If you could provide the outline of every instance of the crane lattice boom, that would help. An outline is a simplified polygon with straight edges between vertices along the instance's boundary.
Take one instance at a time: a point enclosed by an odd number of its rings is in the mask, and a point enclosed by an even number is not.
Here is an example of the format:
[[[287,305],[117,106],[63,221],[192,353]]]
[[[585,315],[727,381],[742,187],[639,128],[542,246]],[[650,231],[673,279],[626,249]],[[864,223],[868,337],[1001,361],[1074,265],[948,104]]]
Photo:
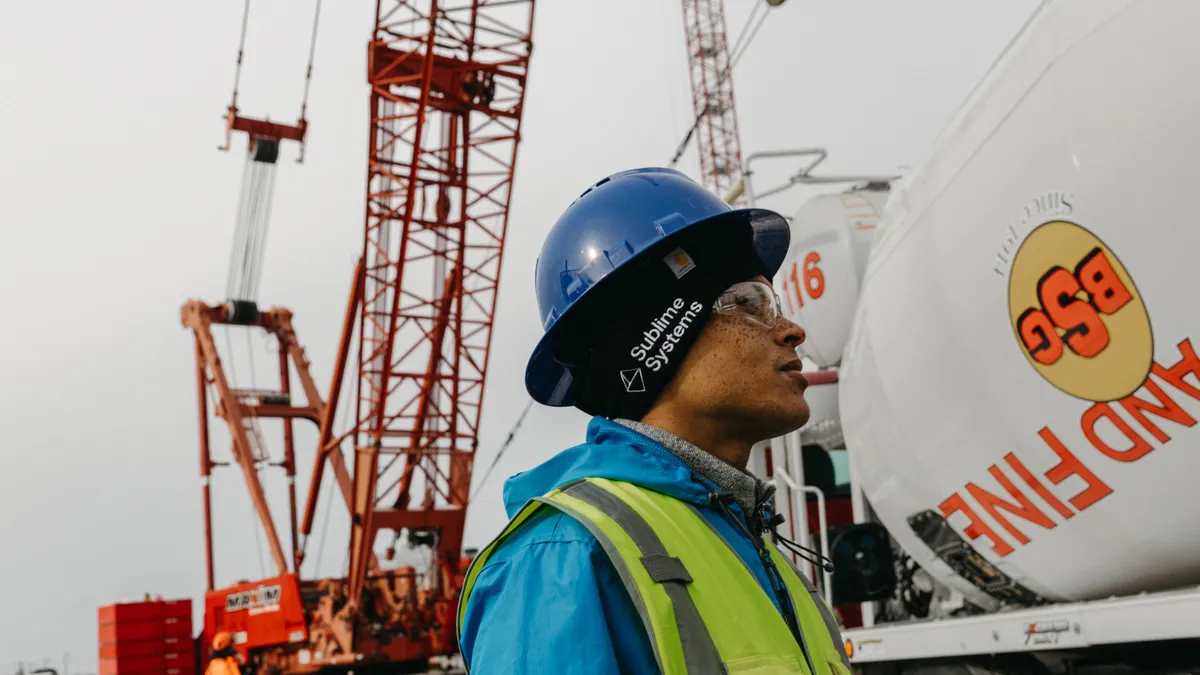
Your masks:
[[[742,161],[730,66],[730,58],[722,0],[683,0],[684,22],[687,44],[694,113],[697,119],[695,131],[700,163],[702,183],[717,194],[724,195],[735,182],[742,167]]]
[[[350,555],[350,596],[358,597],[377,530],[427,532],[438,538],[436,548],[446,563],[457,563],[478,431],[505,237],[531,41],[533,0],[485,3],[478,0],[428,0],[424,2],[380,1],[369,57],[372,120],[364,249],[365,274],[360,303],[360,353],[356,425],[349,437],[355,446],[353,528]]]
[[[210,591],[206,597],[206,632],[228,630],[244,637],[238,643],[256,667],[290,675],[334,665],[419,661],[454,651],[454,614],[462,580],[461,549],[474,454],[477,444],[530,55],[534,0],[378,0],[369,51],[370,131],[363,252],[354,272],[327,403],[321,400],[285,308],[260,312],[253,298],[233,298],[219,307],[189,302],[181,318],[197,335],[202,473],[206,479],[215,465],[208,448],[207,389],[216,390],[215,410],[231,430],[235,463],[241,467],[279,575],[214,591],[209,493],[204,489]],[[319,425],[319,441],[298,534],[294,493],[289,489],[292,558],[288,561],[257,473],[273,462],[256,420],[272,416],[285,420],[285,468],[290,481],[295,468],[290,421],[305,418]],[[239,389],[227,378],[211,332],[220,323],[273,331],[281,347],[279,390]],[[299,579],[327,465],[351,515],[347,578]],[[253,147],[277,147],[279,140],[303,140],[304,118],[297,127],[255,125],[236,114],[236,84],[228,131],[244,131]],[[390,532],[389,560],[401,535],[431,551],[428,569],[381,564],[374,552],[379,532]],[[300,379],[307,403],[291,401],[288,358]],[[351,414],[349,429],[333,428],[340,409]],[[344,384],[354,388],[354,400],[340,401]],[[352,470],[346,470],[343,452],[353,450]]]

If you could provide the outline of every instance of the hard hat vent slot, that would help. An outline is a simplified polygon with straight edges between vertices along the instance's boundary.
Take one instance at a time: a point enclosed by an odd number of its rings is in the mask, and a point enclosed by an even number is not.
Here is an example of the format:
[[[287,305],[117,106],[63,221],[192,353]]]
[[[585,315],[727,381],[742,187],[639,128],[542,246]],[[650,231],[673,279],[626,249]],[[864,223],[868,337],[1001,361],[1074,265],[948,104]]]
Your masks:
[[[627,240],[622,240],[611,248],[604,251],[581,269],[578,273],[579,280],[582,284],[581,293],[607,275],[620,264],[633,255],[633,249]]]
[[[667,236],[688,225],[687,219],[681,214],[677,212],[660,218],[653,222],[660,236]]]

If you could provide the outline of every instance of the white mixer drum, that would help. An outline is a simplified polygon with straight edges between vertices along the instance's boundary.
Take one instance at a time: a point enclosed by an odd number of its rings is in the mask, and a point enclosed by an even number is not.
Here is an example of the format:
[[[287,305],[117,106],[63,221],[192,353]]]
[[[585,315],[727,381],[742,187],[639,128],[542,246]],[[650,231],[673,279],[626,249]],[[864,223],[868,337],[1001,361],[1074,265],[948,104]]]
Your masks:
[[[839,399],[846,441],[868,501],[895,538],[926,570],[983,606],[1097,598],[1200,583],[1200,503],[1194,496],[1200,469],[1200,310],[1200,226],[1189,196],[1200,181],[1200,40],[1200,3],[1193,0],[1063,0],[1042,5],[892,198],[871,256],[842,367]]]
[[[890,193],[886,185],[855,188],[841,194],[820,195],[806,201],[791,220],[792,241],[788,254],[776,278],[776,286],[789,317],[806,329],[808,336],[801,348],[802,353],[822,367],[834,366],[840,362],[858,300],[860,281],[865,271],[869,252],[877,231],[880,215]]]

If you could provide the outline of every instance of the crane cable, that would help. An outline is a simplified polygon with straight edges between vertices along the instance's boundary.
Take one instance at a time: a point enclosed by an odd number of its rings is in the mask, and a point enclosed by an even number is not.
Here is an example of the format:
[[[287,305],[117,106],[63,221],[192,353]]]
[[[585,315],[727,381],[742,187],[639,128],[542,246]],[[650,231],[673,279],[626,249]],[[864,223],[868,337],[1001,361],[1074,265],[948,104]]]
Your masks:
[[[731,50],[732,55],[726,68],[720,75],[716,83],[718,88],[730,74],[742,57],[767,16],[766,12],[761,13],[759,21],[752,30],[748,39],[743,44],[743,39],[755,18],[758,8],[767,6],[765,2],[758,2],[755,6],[743,27]],[[697,115],[685,136],[678,146],[669,166],[674,167],[682,156],[700,123],[710,110],[707,101],[704,109]]]
[[[277,139],[252,139],[246,160],[231,259],[227,278],[226,295],[228,299],[256,301],[261,277],[261,269],[275,179],[275,160],[277,156]],[[244,57],[251,0],[245,0],[236,62],[230,114],[235,114]],[[302,124],[305,118],[310,88],[322,0],[316,0],[305,78],[300,117]],[[233,349],[230,337],[230,326],[226,325],[224,329],[232,382],[236,385],[237,377],[234,368]],[[252,418],[243,428],[248,443],[257,444],[259,432],[257,418]],[[247,331],[246,336],[252,389],[257,389],[253,353],[252,335]],[[253,526],[260,569],[265,577],[262,538],[256,522]],[[260,484],[263,480],[263,467],[256,468]],[[258,463],[251,446],[251,459]],[[253,440],[249,439],[251,434],[257,437]]]
[[[517,419],[504,442],[501,446],[496,455],[473,492],[469,497],[468,502],[472,501],[478,494],[502,456],[514,439],[517,432],[535,402],[531,398],[524,410]]]
[[[329,528],[329,520],[332,509],[333,494],[341,488],[337,481],[336,474],[331,474],[329,480],[329,488],[327,492],[325,514],[323,521],[316,557],[313,568],[314,575],[320,576],[320,565]],[[341,410],[341,423],[334,428],[338,429],[344,429],[348,427],[348,417],[353,406],[348,401],[352,388],[351,380],[347,377],[342,384],[342,395],[339,400],[346,401]],[[309,537],[305,537],[300,550],[306,552]],[[341,452],[340,443],[337,447],[331,448],[328,452]],[[334,411],[334,416],[336,419],[338,411]],[[331,461],[327,457],[326,461]]]
[[[250,5],[250,0],[245,0],[243,14],[243,18],[240,35],[239,46],[237,56],[235,72],[235,77],[231,107],[236,107],[236,103],[243,61],[244,49],[246,38]]]
[[[727,67],[722,71],[716,83],[718,87],[728,78],[734,68],[748,49],[750,43],[757,34],[770,10],[765,0],[756,3],[733,46]],[[705,106],[695,118],[691,126],[678,146],[668,166],[672,167],[676,166],[689,144],[702,119],[708,114],[709,110],[707,101]],[[759,14],[757,23],[751,31],[750,27],[757,13]],[[768,7],[766,12],[758,13],[759,7]],[[748,30],[750,30],[748,38],[743,42]]]
[[[735,64],[740,50],[744,48],[748,42],[743,43],[743,38],[745,38],[749,29],[750,25],[754,20],[759,9],[767,6],[765,0],[760,2],[756,2],[742,29],[730,50],[731,57],[730,61],[731,65]],[[750,33],[757,32],[756,28]],[[765,17],[765,14],[760,15]],[[751,33],[751,40],[753,36]]]
[[[256,301],[262,274],[262,268],[275,184],[279,144],[279,138],[254,136],[250,139],[244,171],[226,288],[227,299]],[[299,123],[304,126],[311,83],[322,0],[316,0],[309,45]],[[245,0],[230,114],[235,114],[242,70],[251,0]]]
[[[305,75],[305,82],[301,108],[300,119],[305,119],[306,110],[312,74],[322,0],[316,0],[308,57]],[[236,104],[248,27],[248,22],[251,0],[244,0],[243,16],[236,63],[232,102],[231,106],[236,108]]]
[[[329,481],[330,486],[327,491],[325,515],[313,570],[319,576],[320,565],[329,529],[329,520],[332,510],[333,494],[341,488],[337,483],[336,474],[331,474]],[[348,403],[342,408],[341,425],[336,428],[340,429],[347,427],[347,418],[351,407]],[[340,446],[332,448],[328,452],[341,452]],[[343,386],[343,391],[349,388],[348,384]],[[326,461],[331,461],[327,457]]]
[[[259,288],[266,238],[270,223],[272,200],[276,175],[277,142],[270,139],[258,138],[255,143],[258,147],[247,153],[226,286],[226,297],[232,300],[256,301]]]
[[[306,111],[312,74],[314,57],[322,0],[317,0],[316,3],[310,41],[310,46],[308,60],[306,68],[304,91],[302,99],[300,118],[302,120],[306,120]]]
[[[255,469],[260,485],[265,492],[266,487],[264,473],[264,466],[258,462],[258,458],[254,456],[254,448],[259,438],[251,439],[251,433],[256,436],[260,433],[256,413],[248,412],[249,423],[243,422],[243,432],[250,447],[246,448],[251,452],[251,458],[255,463]],[[251,390],[257,390],[251,331],[247,328],[244,332],[245,333],[251,385]],[[256,545],[256,551],[258,555],[261,573],[266,577],[266,567],[263,554],[263,541],[259,532],[260,518],[255,518],[256,522],[254,526]],[[252,506],[252,510],[257,515],[256,509]],[[263,451],[260,445],[259,450]]]

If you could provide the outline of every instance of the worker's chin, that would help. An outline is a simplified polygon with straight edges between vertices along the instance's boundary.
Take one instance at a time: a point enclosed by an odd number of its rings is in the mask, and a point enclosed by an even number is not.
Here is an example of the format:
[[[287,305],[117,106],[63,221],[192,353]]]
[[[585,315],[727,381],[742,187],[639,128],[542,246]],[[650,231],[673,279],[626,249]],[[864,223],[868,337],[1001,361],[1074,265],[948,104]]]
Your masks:
[[[807,402],[800,397],[799,401],[791,400],[761,416],[760,432],[763,436],[761,440],[766,440],[780,437],[797,430],[804,426],[809,420],[811,414]]]
[[[810,420],[811,412],[809,407],[806,401],[803,401],[797,408],[796,421],[797,419],[796,427],[797,429],[805,425]]]
[[[802,399],[799,403],[793,407],[792,413],[789,417],[789,429],[785,433],[789,433],[803,427],[810,420],[811,412],[807,402]]]

